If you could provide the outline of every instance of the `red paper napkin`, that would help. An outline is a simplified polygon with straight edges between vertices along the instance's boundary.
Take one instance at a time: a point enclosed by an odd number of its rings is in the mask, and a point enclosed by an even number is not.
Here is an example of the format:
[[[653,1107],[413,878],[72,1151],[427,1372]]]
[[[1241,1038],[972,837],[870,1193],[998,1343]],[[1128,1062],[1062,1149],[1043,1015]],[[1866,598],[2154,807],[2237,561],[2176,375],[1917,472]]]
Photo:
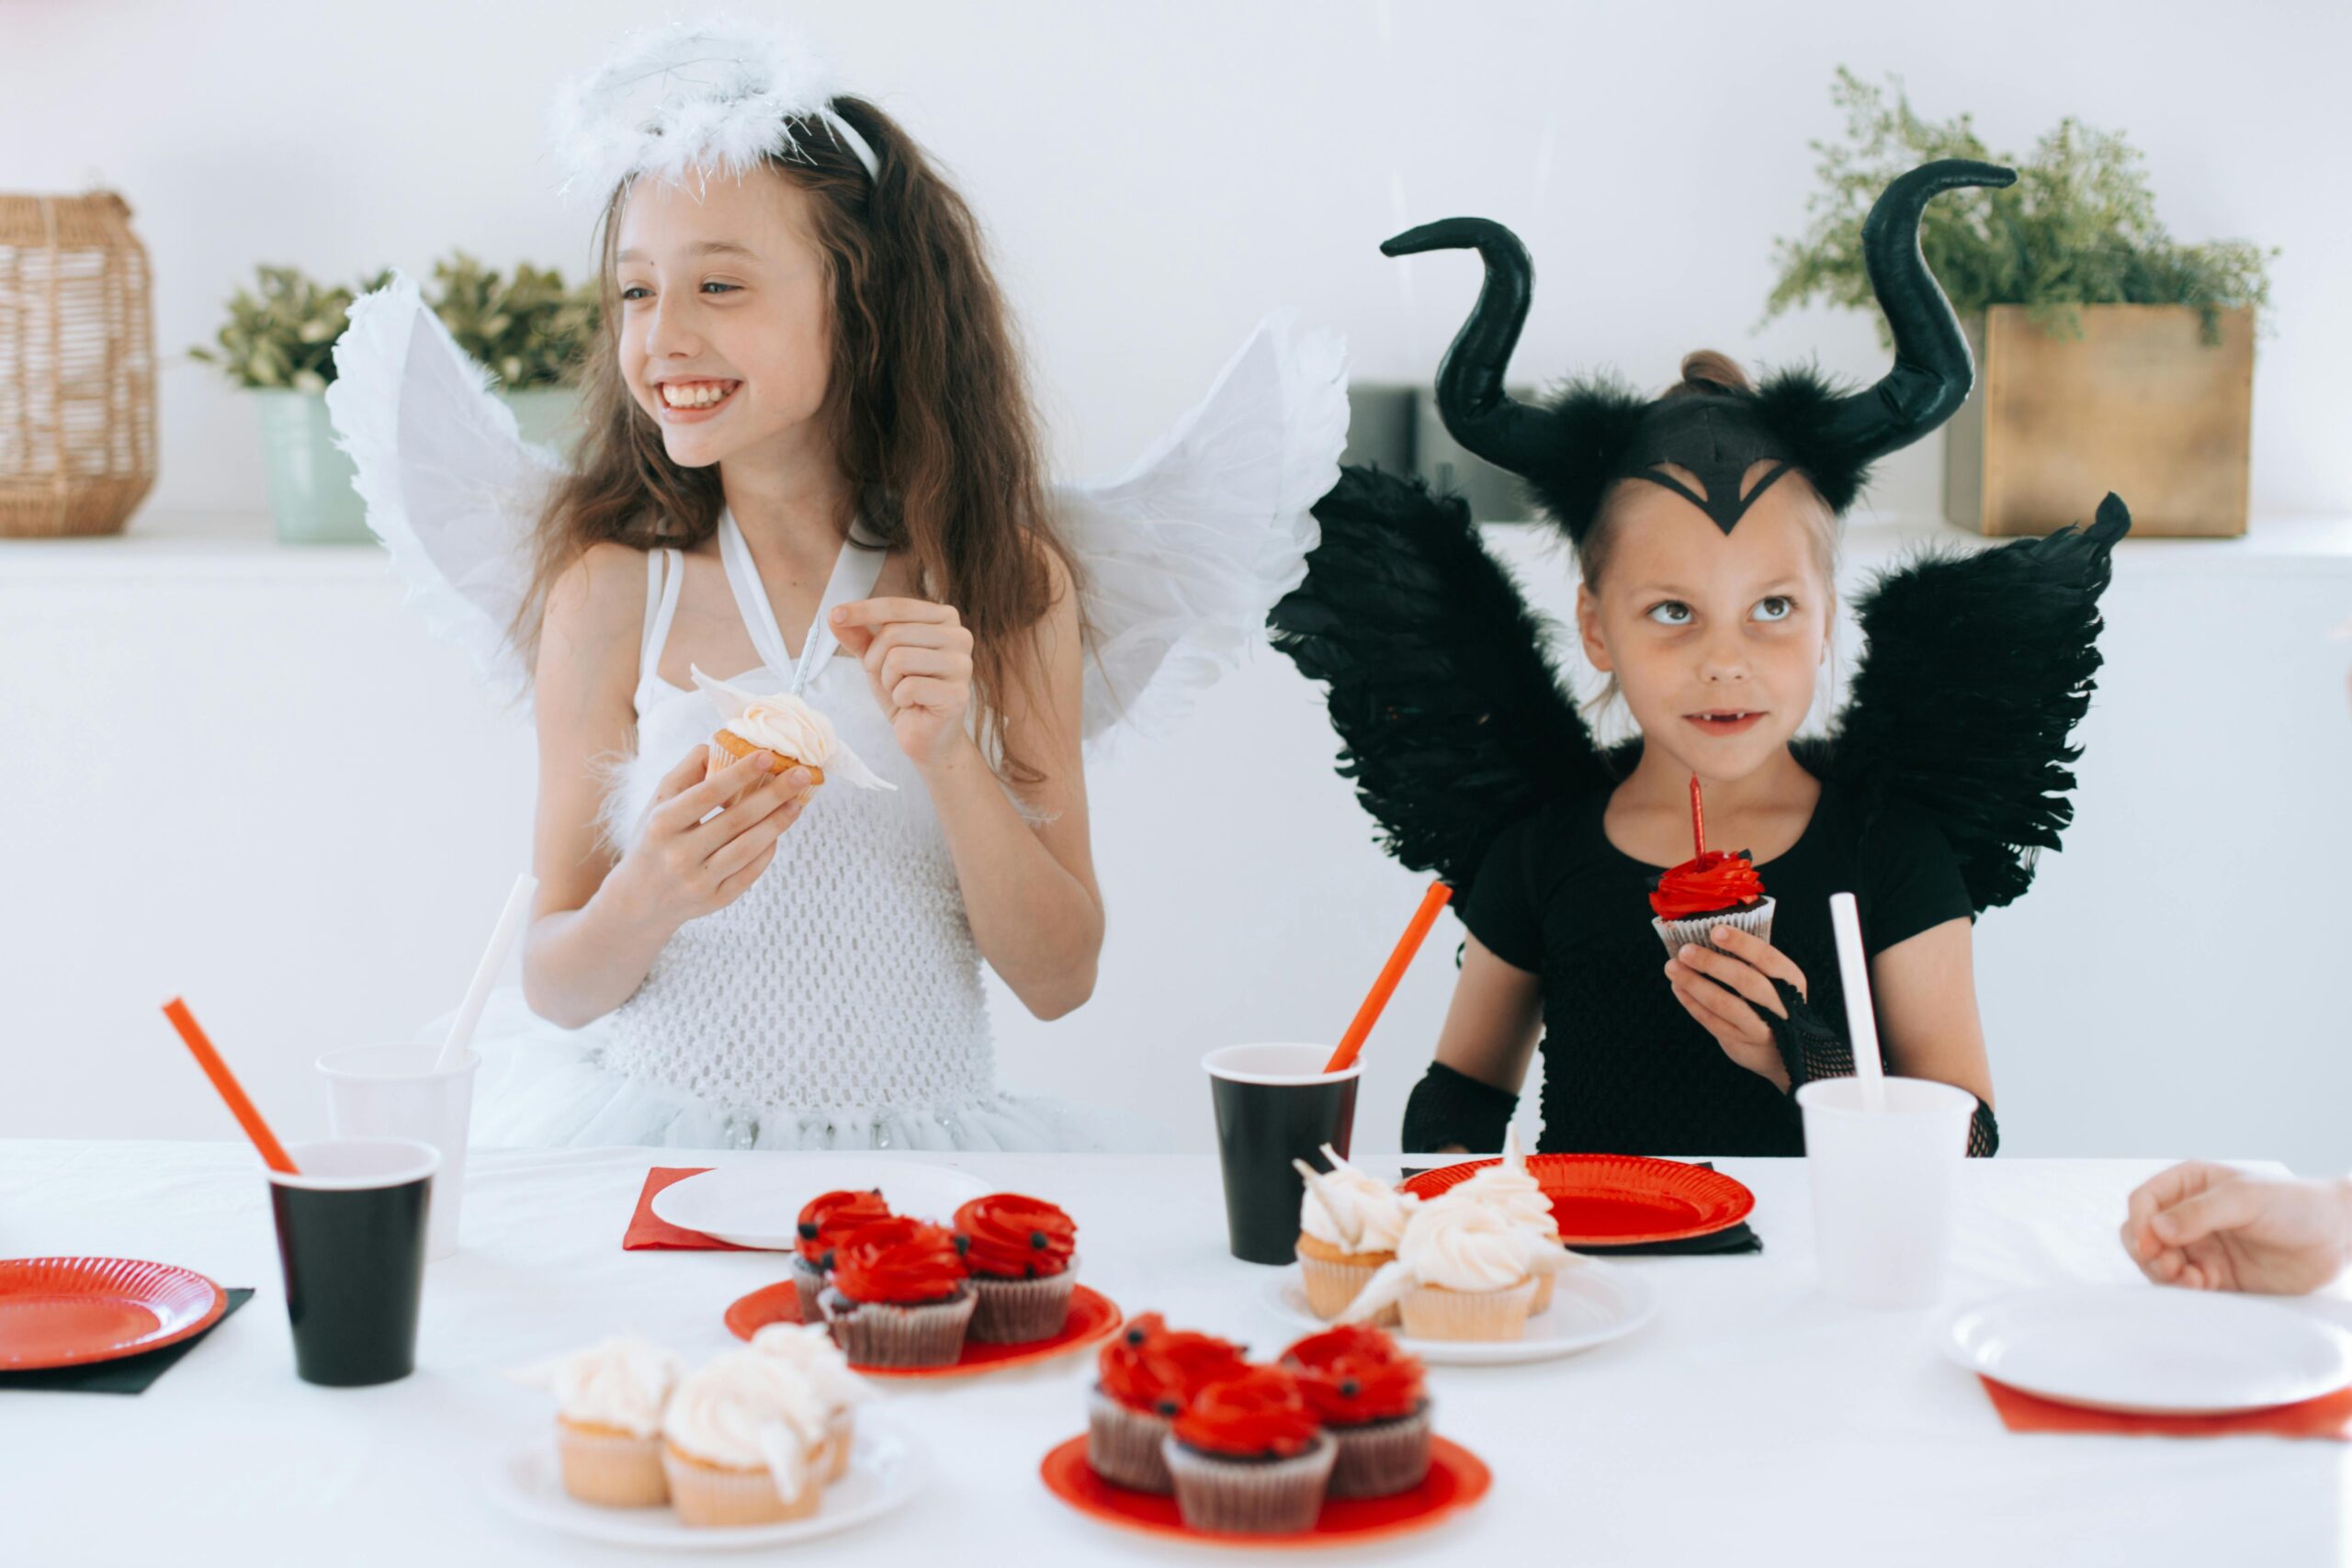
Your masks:
[[[1980,1375],[1980,1380],[2006,1427],[2012,1432],[2182,1437],[2255,1435],[2352,1441],[2352,1388],[2301,1403],[2259,1411],[2215,1416],[2136,1416],[2109,1413],[2053,1402],[2020,1391]]]
[[[711,1168],[651,1168],[649,1171],[623,1242],[624,1250],[684,1249],[752,1250],[674,1225],[658,1218],[651,1210],[651,1201],[658,1192],[685,1178],[702,1173]]]

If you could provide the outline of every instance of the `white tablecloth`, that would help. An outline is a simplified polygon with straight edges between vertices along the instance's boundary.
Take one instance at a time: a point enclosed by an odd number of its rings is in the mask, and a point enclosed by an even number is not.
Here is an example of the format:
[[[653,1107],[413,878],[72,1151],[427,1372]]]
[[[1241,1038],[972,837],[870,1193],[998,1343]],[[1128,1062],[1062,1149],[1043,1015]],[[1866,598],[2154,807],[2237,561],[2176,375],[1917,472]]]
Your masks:
[[[251,1152],[228,1144],[0,1141],[0,1256],[88,1253],[169,1260],[259,1294],[141,1396],[0,1392],[0,1562],[27,1568],[133,1562],[441,1565],[624,1562],[628,1554],[541,1533],[494,1510],[481,1485],[489,1456],[546,1434],[545,1396],[504,1382],[497,1371],[631,1327],[699,1359],[731,1344],[719,1317],[729,1301],[783,1276],[772,1254],[621,1251],[618,1240],[649,1165],[705,1162],[644,1150],[474,1153],[460,1253],[429,1269],[416,1376],[374,1390],[316,1389],[295,1379],[263,1179]],[[1433,1534],[1349,1554],[1349,1562],[1557,1563],[2198,1563],[2285,1565],[2344,1562],[2352,1449],[2335,1443],[2010,1436],[1976,1383],[1931,1349],[1935,1314],[1871,1314],[1837,1306],[1815,1291],[1803,1162],[1725,1160],[1721,1167],[1756,1190],[1761,1256],[1622,1260],[1657,1284],[1662,1314],[1636,1337],[1578,1357],[1534,1366],[1433,1370],[1439,1427],[1487,1459],[1496,1481],[1486,1504]],[[790,1553],[809,1563],[1227,1562],[1242,1556],[1115,1534],[1066,1510],[1036,1479],[1042,1452],[1081,1428],[1091,1357],[1025,1371],[887,1393],[920,1423],[940,1460],[934,1484],[900,1514]],[[983,1156],[956,1160],[989,1183],[1059,1201],[1080,1222],[1086,1279],[1128,1308],[1235,1337],[1269,1354],[1295,1333],[1262,1302],[1264,1271],[1227,1256],[1215,1164],[1199,1156]],[[2113,1239],[2125,1195],[2154,1163],[1995,1160],[1967,1167],[1952,1302],[2047,1282],[2136,1280]]]

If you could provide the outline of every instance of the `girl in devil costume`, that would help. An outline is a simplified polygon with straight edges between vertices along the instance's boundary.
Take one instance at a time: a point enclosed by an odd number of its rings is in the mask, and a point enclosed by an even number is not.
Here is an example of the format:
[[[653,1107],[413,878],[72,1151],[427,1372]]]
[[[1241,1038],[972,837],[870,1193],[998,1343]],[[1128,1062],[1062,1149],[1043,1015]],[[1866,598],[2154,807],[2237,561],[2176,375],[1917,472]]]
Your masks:
[[[1960,558],[1930,558],[1883,578],[1858,607],[1869,649],[1829,739],[1798,738],[1831,646],[1838,527],[1875,459],[1931,432],[1961,406],[1973,375],[1963,334],[1918,251],[1920,212],[1938,191],[2010,183],[2010,171],[1954,159],[1912,170],[1883,193],[1862,231],[1869,274],[1895,342],[1895,367],[1873,388],[1845,394],[1802,369],[1755,385],[1719,355],[1687,358],[1680,383],[1651,401],[1602,379],[1576,381],[1540,409],[1504,395],[1503,374],[1530,303],[1531,264],[1515,236],[1487,220],[1450,219],[1391,239],[1386,254],[1476,247],[1487,281],[1438,378],[1441,413],[1464,446],[1524,479],[1577,554],[1578,639],[1641,731],[1617,749],[1599,750],[1545,654],[1544,629],[1478,541],[1465,505],[1406,480],[1352,468],[1316,510],[1324,532],[1304,583],[1275,608],[1276,642],[1329,690],[1349,773],[1399,861],[1450,883],[1469,937],[1434,1063],[1408,1100],[1408,1149],[1497,1148],[1533,1051],[1544,1050],[1543,1149],[1660,1154],[1797,1155],[1804,1147],[1794,1087],[1853,1070],[1826,902],[1835,890],[1856,893],[1887,1069],[1966,1088],[1978,1100],[1969,1151],[1989,1156],[1999,1137],[1971,970],[1973,918],[2019,895],[2070,815],[2067,732],[2088,705],[2099,595],[2129,517],[2110,494],[2094,525]],[[1702,797],[1706,840],[1741,852],[1695,853],[1692,828]],[[1688,941],[1670,923],[1724,911]]]

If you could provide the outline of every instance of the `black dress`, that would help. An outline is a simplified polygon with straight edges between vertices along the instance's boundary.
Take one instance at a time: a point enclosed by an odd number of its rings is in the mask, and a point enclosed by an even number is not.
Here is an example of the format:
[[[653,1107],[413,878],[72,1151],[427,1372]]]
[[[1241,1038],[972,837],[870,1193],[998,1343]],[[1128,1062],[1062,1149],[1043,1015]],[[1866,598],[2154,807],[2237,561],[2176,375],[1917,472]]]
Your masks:
[[[1610,792],[1600,789],[1549,807],[1505,829],[1490,849],[1460,915],[1470,932],[1505,962],[1540,976],[1544,1029],[1542,1150],[1676,1156],[1798,1156],[1804,1152],[1799,1110],[1771,1081],[1736,1064],[1675,997],[1663,970],[1668,955],[1650,922],[1649,881],[1659,869],[1634,860],[1608,841],[1602,823]],[[1923,818],[1890,808],[1866,827],[1841,786],[1825,780],[1813,817],[1790,851],[1756,867],[1776,906],[1771,940],[1805,975],[1811,1006],[1843,1034],[1846,1016],[1826,902],[1833,892],[1854,892],[1866,949],[1871,955],[1951,919],[1974,917],[1958,863],[1939,832]]]

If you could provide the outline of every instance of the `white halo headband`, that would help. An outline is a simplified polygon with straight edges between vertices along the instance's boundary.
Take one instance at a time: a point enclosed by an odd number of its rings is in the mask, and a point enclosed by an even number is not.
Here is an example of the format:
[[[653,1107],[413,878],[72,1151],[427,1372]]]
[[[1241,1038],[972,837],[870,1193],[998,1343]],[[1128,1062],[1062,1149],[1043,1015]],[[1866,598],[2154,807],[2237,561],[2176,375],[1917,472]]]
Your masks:
[[[605,63],[564,85],[550,107],[549,127],[554,153],[566,171],[562,194],[601,201],[627,180],[646,175],[684,186],[689,172],[740,176],[767,157],[800,155],[796,122],[818,122],[857,157],[870,177],[878,177],[879,160],[865,139],[831,105],[838,89],[832,63],[805,36],[773,26],[752,27],[719,16],[681,19],[626,35]]]

